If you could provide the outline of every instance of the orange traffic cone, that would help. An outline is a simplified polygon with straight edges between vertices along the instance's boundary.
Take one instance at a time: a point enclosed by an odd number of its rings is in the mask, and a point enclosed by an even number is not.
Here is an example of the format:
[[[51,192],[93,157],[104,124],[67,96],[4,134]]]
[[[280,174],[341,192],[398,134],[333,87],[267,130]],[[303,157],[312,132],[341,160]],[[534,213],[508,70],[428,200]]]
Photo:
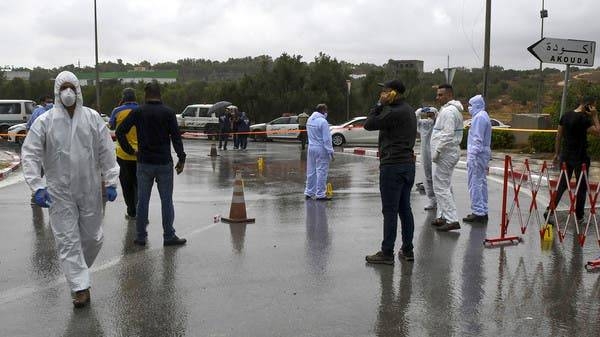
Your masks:
[[[230,209],[230,213],[228,218],[222,218],[221,221],[228,223],[254,223],[256,219],[252,218],[247,218],[245,202],[243,188],[243,182],[240,171],[236,171],[233,193],[232,201]]]

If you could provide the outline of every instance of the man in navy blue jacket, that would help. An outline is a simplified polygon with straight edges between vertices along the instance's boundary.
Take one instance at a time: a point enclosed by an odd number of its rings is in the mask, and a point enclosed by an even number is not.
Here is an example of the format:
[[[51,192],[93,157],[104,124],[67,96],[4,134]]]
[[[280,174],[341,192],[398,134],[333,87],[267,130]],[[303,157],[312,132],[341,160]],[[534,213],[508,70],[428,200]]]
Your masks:
[[[137,234],[134,243],[145,247],[147,241],[148,205],[154,180],[156,180],[161,200],[163,233],[163,242],[165,246],[186,244],[186,240],[175,235],[174,223],[174,210],[172,197],[173,189],[173,161],[170,149],[171,141],[178,157],[178,161],[175,167],[178,175],[183,171],[186,156],[177,123],[174,111],[162,103],[159,84],[155,81],[146,84],[145,89],[146,102],[138,108],[133,110],[116,130],[116,136],[123,150],[128,153],[137,155],[138,199],[136,225]],[[134,125],[137,129],[138,143],[138,152],[133,149],[125,136]]]

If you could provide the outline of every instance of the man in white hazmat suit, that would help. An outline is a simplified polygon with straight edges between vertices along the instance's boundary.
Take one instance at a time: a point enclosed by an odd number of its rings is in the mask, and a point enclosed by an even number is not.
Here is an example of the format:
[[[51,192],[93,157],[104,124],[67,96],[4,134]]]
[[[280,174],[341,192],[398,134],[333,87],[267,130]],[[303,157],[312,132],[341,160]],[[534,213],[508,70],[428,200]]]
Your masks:
[[[89,268],[93,263],[101,247],[103,239],[102,222],[102,197],[101,180],[105,183],[108,201],[114,201],[117,195],[116,188],[119,171],[115,156],[115,148],[105,123],[97,112],[84,106],[79,81],[73,73],[64,70],[56,78],[54,88],[55,104],[49,113],[43,114],[33,124],[25,140],[22,150],[22,163],[25,180],[35,194],[35,203],[42,207],[49,207],[50,223],[54,236],[60,261],[70,288],[74,296],[73,303],[76,308],[83,307],[90,301],[90,277]],[[45,179],[41,178],[42,166],[45,171]]]
[[[315,198],[320,201],[326,201],[332,199],[326,196],[326,188],[329,165],[334,153],[327,117],[328,107],[324,104],[318,104],[316,110],[309,118],[306,126],[309,144],[307,158],[307,173],[306,186],[304,194],[306,199]]]
[[[476,95],[469,100],[468,110],[472,118],[471,125],[468,132],[467,149],[467,169],[468,187],[470,196],[472,213],[463,219],[464,222],[469,222],[486,223],[488,219],[488,199],[487,178],[486,174],[491,154],[491,123],[488,114],[485,110],[485,103],[484,98],[480,95]]]
[[[420,153],[425,179],[424,187],[428,198],[428,204],[423,208],[426,210],[432,210],[436,209],[436,201],[435,194],[433,190],[432,170],[431,149],[431,136],[436,117],[438,112],[436,108],[432,107],[424,107],[416,110],[417,124],[417,130],[420,135]]]
[[[460,157],[460,144],[463,134],[463,120],[462,116],[463,106],[459,101],[453,99],[453,90],[452,86],[448,84],[438,86],[436,100],[441,104],[443,104],[439,112],[432,132],[431,145],[432,160],[435,164],[433,175],[433,183],[437,204],[437,217],[432,223],[440,231],[446,231],[460,229],[455,202],[451,189],[451,180],[454,168],[458,162]]]

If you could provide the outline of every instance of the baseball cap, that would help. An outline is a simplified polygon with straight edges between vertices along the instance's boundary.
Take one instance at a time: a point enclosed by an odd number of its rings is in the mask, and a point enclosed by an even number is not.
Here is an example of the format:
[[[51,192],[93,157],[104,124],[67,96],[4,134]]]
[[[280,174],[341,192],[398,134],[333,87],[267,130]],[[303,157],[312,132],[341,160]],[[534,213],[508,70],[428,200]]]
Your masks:
[[[392,89],[396,91],[401,94],[405,92],[405,87],[401,80],[395,79],[396,80],[391,80],[386,82],[380,83],[377,84],[383,88],[387,88]]]

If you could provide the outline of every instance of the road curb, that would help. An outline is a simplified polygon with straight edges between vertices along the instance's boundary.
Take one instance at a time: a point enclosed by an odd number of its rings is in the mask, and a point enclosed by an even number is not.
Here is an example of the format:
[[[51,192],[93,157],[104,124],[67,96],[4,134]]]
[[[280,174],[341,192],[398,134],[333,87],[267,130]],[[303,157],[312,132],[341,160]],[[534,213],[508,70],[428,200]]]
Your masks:
[[[17,170],[20,166],[21,165],[20,158],[17,154],[7,151],[5,151],[6,154],[12,157],[11,163],[9,167],[4,169],[0,170],[0,181],[4,180],[6,178],[13,172]]]

